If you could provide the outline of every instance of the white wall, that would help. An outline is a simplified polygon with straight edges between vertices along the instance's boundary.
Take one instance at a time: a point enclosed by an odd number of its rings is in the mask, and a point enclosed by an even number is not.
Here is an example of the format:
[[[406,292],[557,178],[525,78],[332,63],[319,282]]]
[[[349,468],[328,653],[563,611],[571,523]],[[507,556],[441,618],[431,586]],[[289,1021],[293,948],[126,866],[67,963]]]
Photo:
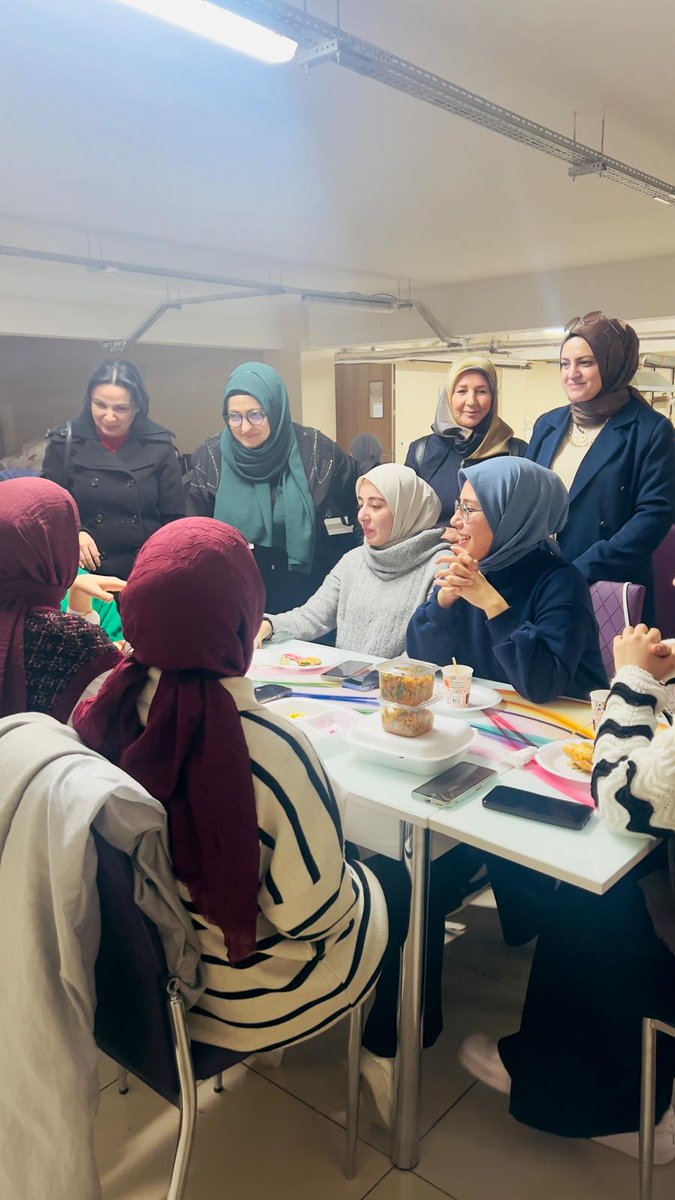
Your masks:
[[[335,441],[336,435],[335,361],[335,353],[331,350],[306,351],[302,356],[302,423],[319,429]]]
[[[447,367],[440,364],[417,362],[395,364],[395,399],[394,440],[395,462],[404,462],[410,442],[429,433],[436,409],[439,391],[447,379]]]

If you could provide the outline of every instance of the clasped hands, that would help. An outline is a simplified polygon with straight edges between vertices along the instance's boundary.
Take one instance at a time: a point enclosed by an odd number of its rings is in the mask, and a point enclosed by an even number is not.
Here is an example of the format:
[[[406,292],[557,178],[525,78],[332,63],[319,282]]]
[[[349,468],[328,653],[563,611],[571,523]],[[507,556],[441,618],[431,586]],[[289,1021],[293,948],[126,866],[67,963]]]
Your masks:
[[[661,682],[675,677],[675,645],[669,642],[663,642],[660,630],[642,623],[634,627],[628,626],[613,641],[613,652],[616,669],[626,666],[637,666],[647,671],[657,680]]]
[[[449,608],[460,598],[481,609],[491,618],[507,610],[509,605],[501,595],[487,580],[479,570],[479,563],[466,550],[455,550],[451,555],[443,556],[436,560],[437,569],[433,585],[440,587],[436,597],[441,608]]]

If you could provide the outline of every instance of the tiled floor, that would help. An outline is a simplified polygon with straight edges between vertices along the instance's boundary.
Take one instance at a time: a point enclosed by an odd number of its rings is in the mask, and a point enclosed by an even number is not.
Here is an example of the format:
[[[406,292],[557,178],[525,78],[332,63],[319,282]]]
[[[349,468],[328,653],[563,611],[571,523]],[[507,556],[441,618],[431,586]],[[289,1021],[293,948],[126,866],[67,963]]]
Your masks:
[[[562,1140],[518,1125],[509,1115],[505,1098],[470,1080],[456,1061],[456,1045],[471,1028],[499,1034],[516,1028],[529,967],[529,952],[504,947],[494,909],[483,901],[465,911],[468,933],[447,947],[445,981],[446,1030],[436,1046],[424,1054],[422,1092],[422,1137],[420,1161],[414,1172],[395,1171],[386,1156],[386,1138],[363,1104],[357,1178],[347,1183],[342,1174],[343,1132],[338,1122],[343,1103],[344,1030],[338,1028],[288,1053],[278,1071],[239,1066],[225,1075],[226,1090],[217,1097],[207,1083],[199,1087],[200,1112],[187,1200],[378,1200],[542,1200],[634,1200],[637,1196],[637,1163],[591,1142]],[[115,1067],[101,1060],[102,1092],[96,1139],[105,1200],[164,1200],[171,1161],[177,1114],[134,1079],[127,1097],[120,1096],[114,1084]],[[665,1200],[675,1194],[674,1164],[655,1171],[654,1200]]]

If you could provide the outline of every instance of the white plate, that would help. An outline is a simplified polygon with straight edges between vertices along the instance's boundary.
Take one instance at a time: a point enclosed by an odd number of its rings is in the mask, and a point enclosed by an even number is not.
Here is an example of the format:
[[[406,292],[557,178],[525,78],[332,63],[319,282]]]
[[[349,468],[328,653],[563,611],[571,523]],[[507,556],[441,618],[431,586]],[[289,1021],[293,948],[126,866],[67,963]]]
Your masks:
[[[436,713],[434,728],[428,733],[416,738],[405,738],[390,733],[383,729],[379,711],[363,718],[346,733],[344,741],[365,758],[383,765],[421,775],[429,778],[450,766],[467,751],[477,735],[476,731]]]
[[[500,704],[503,698],[499,692],[484,685],[472,684],[469,700],[471,702],[467,706],[453,705],[448,703],[445,695],[441,695],[438,712],[446,716],[457,718],[463,718],[468,715],[480,712],[487,708],[495,707]],[[445,693],[448,690],[444,688]]]
[[[318,663],[310,666],[301,666],[295,662],[282,662],[284,652],[280,650],[275,651],[267,651],[258,654],[255,660],[255,666],[265,665],[282,670],[297,673],[319,672],[327,670],[333,660],[314,653],[310,656],[321,659]]]
[[[563,750],[563,744],[567,744],[572,742],[581,743],[587,739],[571,737],[562,740],[549,743],[539,748],[535,756],[535,761],[548,772],[563,779],[580,784],[591,785],[591,776],[574,768],[570,760]]]

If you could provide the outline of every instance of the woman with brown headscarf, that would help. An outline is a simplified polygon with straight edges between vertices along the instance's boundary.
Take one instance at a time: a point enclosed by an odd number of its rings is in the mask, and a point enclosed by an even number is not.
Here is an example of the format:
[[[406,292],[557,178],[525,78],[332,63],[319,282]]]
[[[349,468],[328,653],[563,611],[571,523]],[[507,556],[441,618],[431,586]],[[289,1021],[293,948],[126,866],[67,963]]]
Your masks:
[[[638,367],[639,343],[636,332],[624,322],[594,311],[570,322],[560,351],[561,379],[569,404],[545,414],[536,421],[526,457],[555,471],[569,490],[570,508],[567,523],[557,538],[564,555],[580,569],[590,585],[599,580],[628,581],[646,586],[645,621],[653,621],[651,557],[675,519],[675,431],[667,419],[653,410],[630,383]]]

